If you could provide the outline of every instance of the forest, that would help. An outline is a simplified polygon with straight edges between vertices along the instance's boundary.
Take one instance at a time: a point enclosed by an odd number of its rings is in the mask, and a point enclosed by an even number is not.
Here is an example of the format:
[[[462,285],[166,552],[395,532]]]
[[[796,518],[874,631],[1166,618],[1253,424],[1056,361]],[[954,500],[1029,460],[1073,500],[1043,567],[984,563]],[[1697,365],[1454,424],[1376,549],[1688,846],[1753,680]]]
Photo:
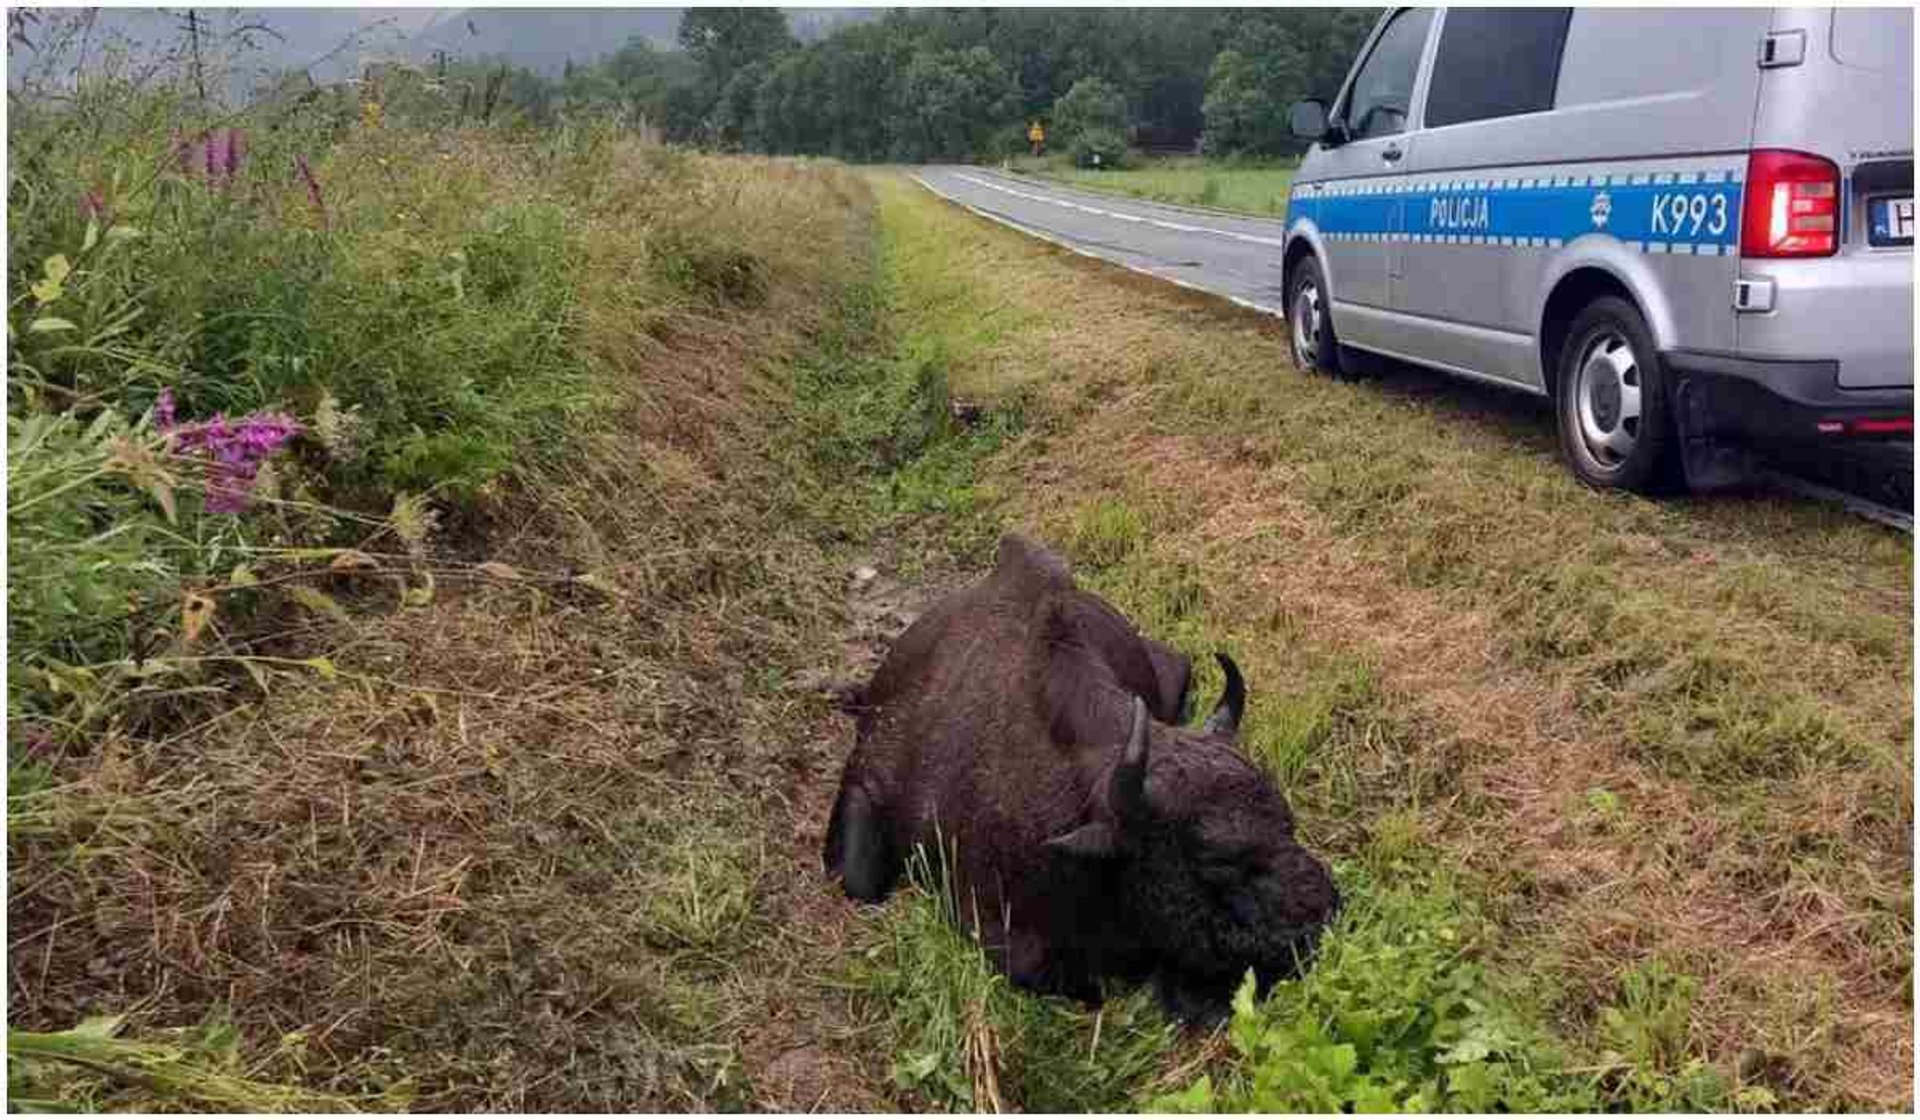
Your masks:
[[[898,9],[806,44],[796,40],[779,8],[702,8],[688,11],[678,30],[679,50],[664,50],[637,38],[602,59],[569,63],[556,79],[496,58],[460,58],[440,52],[421,70],[392,66],[382,77],[391,86],[418,80],[460,115],[525,119],[540,126],[561,118],[604,115],[672,142],[753,153],[822,155],[857,162],[911,162],[995,158],[1026,149],[1028,124],[1042,122],[1053,150],[1104,154],[1109,164],[1129,149],[1278,157],[1299,150],[1285,130],[1286,106],[1304,96],[1332,98],[1378,9]]]

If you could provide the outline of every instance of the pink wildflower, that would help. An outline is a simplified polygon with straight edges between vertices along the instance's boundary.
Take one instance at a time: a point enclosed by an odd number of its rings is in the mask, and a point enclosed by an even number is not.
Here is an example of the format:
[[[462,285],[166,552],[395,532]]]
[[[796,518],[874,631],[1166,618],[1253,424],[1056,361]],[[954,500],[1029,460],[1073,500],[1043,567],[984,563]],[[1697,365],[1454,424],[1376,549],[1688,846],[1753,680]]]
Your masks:
[[[191,140],[175,139],[175,150],[183,173],[201,179],[209,185],[223,188],[232,184],[243,164],[246,150],[246,134],[242,129],[222,128],[203,132]]]
[[[238,513],[246,509],[261,465],[304,429],[286,413],[258,412],[231,421],[222,413],[211,420],[181,424],[175,422],[174,402],[170,390],[164,389],[155,404],[156,427],[167,435],[175,453],[198,456],[206,460],[206,486],[205,507],[209,512]]]

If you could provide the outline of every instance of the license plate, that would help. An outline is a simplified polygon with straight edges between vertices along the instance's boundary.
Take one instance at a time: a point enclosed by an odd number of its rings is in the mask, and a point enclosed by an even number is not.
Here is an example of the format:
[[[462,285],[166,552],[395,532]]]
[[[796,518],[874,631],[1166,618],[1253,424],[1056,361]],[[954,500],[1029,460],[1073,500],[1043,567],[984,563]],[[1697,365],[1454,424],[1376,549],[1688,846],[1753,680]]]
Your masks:
[[[1869,201],[1869,243],[1873,246],[1911,246],[1913,241],[1914,213],[1914,201],[1911,197],[1874,199]]]

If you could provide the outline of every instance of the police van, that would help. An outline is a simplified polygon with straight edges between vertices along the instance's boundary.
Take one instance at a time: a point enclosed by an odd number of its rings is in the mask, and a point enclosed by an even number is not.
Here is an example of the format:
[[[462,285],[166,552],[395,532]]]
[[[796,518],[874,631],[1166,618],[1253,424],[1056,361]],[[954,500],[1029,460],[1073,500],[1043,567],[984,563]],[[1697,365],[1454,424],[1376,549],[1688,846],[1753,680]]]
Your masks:
[[[1292,185],[1283,263],[1291,346],[1301,368],[1350,376],[1377,354],[1551,397],[1567,463],[1588,484],[1646,492],[1680,480],[1705,488],[1744,477],[1754,449],[1812,441],[1911,440],[1913,363],[1912,12],[1906,9],[1408,9],[1390,10],[1373,29],[1331,110],[1316,100],[1292,106],[1290,128],[1312,142]]]

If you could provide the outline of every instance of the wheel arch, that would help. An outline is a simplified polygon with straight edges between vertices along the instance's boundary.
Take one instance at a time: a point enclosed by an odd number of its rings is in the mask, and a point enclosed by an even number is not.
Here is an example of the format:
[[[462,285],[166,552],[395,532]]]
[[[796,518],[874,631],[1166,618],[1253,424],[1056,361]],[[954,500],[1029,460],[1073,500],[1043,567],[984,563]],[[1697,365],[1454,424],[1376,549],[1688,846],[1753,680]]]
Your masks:
[[[1657,349],[1665,351],[1674,345],[1675,330],[1672,311],[1660,293],[1658,282],[1642,255],[1613,238],[1590,236],[1569,245],[1541,285],[1536,346],[1543,386],[1550,395],[1555,392],[1561,356],[1572,321],[1593,300],[1610,295],[1624,299],[1639,311],[1653,337]]]
[[[1329,270],[1328,259],[1324,252],[1318,230],[1308,222],[1302,221],[1289,233],[1283,253],[1281,286],[1283,312],[1288,312],[1286,305],[1290,297],[1296,269],[1301,261],[1310,257],[1318,264],[1322,281],[1327,289],[1326,298],[1331,301],[1334,279]]]

